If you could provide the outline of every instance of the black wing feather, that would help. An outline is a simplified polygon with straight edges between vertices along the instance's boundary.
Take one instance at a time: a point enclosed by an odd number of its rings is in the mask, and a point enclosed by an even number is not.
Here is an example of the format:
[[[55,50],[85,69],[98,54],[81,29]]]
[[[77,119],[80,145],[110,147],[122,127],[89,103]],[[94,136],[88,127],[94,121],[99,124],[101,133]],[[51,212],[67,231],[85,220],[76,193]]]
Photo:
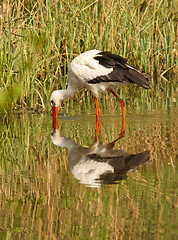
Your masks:
[[[106,75],[99,76],[87,82],[91,84],[96,84],[102,82],[120,82],[128,84],[129,83],[135,83],[140,86],[144,88],[149,89],[149,80],[150,76],[144,73],[141,73],[139,70],[132,66],[128,64],[126,59],[120,56],[107,51],[102,51],[104,52],[99,52],[95,58],[94,56],[94,59],[99,61],[99,65],[100,64],[107,68],[113,68],[113,70],[110,74]]]

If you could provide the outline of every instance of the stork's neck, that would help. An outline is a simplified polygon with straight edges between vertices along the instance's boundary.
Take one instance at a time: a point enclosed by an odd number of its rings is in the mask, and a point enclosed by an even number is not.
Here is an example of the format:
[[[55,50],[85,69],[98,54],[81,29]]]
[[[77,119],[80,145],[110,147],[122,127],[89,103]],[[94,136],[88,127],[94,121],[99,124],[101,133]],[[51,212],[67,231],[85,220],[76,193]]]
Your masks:
[[[74,86],[68,85],[67,89],[62,90],[58,90],[60,93],[61,95],[62,93],[63,99],[64,100],[68,98],[70,98],[76,94],[80,89],[79,89]]]

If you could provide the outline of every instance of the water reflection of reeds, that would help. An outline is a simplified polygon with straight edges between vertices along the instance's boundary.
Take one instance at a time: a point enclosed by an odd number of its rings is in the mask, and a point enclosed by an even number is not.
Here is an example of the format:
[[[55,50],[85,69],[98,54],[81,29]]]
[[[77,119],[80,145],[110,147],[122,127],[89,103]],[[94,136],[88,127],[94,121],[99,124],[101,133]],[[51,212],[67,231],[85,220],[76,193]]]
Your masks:
[[[66,149],[54,146],[50,140],[50,134],[51,128],[48,117],[39,118],[35,116],[29,117],[24,115],[3,124],[1,128],[1,142],[0,161],[1,167],[0,180],[1,186],[0,193],[1,213],[0,217],[1,229],[0,236],[6,236],[9,232],[13,238],[21,236],[34,238],[36,236],[69,239],[87,238],[106,239],[130,238],[135,239],[148,236],[161,237],[174,237],[176,233],[175,220],[176,196],[175,165],[177,146],[176,139],[177,127],[175,122],[171,118],[162,120],[146,117],[143,122],[139,117],[134,120],[131,115],[126,122],[126,136],[117,143],[117,147],[135,153],[149,149],[151,153],[151,163],[142,167],[138,172],[131,173],[128,179],[123,181],[118,185],[95,189],[87,188],[72,177],[68,167],[68,153]],[[81,120],[73,121],[60,120],[61,131],[67,136],[72,138],[78,143],[84,146],[88,146],[94,142],[95,117],[90,122],[85,121],[85,128],[83,129]],[[120,130],[120,124],[105,121],[103,125],[101,120],[101,131],[99,137],[100,142],[112,141]]]

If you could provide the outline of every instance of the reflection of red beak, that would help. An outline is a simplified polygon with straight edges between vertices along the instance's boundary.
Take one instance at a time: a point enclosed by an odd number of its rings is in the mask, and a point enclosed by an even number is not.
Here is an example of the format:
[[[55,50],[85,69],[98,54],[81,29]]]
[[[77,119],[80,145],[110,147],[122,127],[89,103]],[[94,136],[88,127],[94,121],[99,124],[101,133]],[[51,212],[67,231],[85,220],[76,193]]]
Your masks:
[[[53,119],[56,118],[57,118],[57,113],[58,107],[53,106]]]
[[[53,129],[58,129],[57,118],[57,113],[58,107],[53,107]]]

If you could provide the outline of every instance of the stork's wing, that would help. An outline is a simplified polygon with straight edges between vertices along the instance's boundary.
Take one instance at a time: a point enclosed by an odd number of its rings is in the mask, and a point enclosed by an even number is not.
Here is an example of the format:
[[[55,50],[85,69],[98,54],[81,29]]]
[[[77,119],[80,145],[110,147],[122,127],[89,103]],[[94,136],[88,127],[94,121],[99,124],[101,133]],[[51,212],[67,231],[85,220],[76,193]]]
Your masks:
[[[112,71],[108,74],[99,75],[96,77],[88,81],[88,83],[93,84],[95,84],[103,82],[110,82],[135,83],[140,86],[144,88],[149,89],[149,80],[150,76],[144,73],[142,73],[137,69],[131,66],[127,63],[127,60],[118,55],[113,54],[110,52],[99,52],[94,58],[94,59],[99,61],[99,64],[103,66],[108,69],[112,69]]]
[[[140,72],[139,70],[133,67],[128,64],[126,59],[118,55],[113,54],[110,52],[101,51],[97,50],[91,50],[84,53],[73,59],[69,67],[69,73],[68,71],[69,80],[70,82],[74,78],[78,80],[83,83],[96,84],[104,82],[117,83],[122,83],[122,85],[131,83],[135,83],[138,85],[148,89],[149,87],[149,80],[150,76]]]

